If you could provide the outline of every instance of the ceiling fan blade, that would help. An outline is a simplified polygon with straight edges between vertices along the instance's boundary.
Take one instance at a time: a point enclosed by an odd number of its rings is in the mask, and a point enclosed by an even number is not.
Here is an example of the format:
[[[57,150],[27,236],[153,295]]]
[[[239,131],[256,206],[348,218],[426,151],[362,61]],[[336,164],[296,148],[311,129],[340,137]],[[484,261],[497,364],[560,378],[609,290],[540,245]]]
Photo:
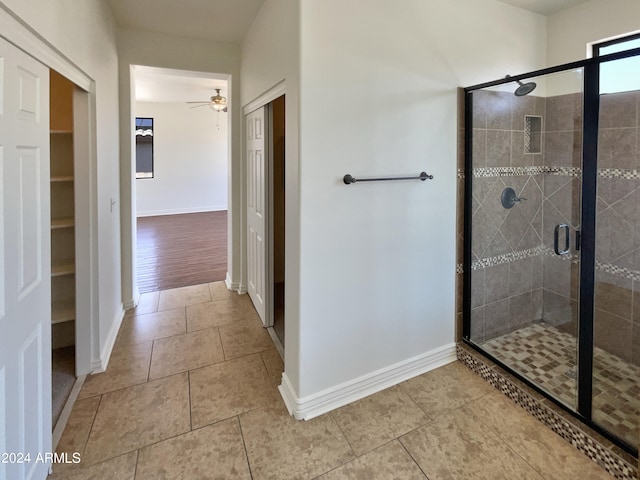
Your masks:
[[[197,105],[189,107],[191,109],[197,108],[201,107],[206,106],[209,104],[207,103],[205,104]]]

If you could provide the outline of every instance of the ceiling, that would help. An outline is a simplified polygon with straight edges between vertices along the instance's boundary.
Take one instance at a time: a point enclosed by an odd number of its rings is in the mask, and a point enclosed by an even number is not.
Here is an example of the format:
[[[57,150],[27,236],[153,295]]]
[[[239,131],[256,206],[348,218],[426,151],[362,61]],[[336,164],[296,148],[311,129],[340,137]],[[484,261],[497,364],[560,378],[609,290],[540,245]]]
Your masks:
[[[120,27],[172,35],[204,39],[210,41],[240,44],[261,8],[265,0],[106,0],[110,5],[117,22]],[[213,88],[222,88],[221,94],[228,97],[226,77],[207,73],[193,72],[137,66],[135,70],[136,100],[148,102],[179,102],[207,100],[215,93]],[[504,3],[545,15],[551,14],[590,0],[498,0]]]
[[[587,2],[591,0],[498,0],[504,3],[518,7],[544,15],[549,15],[574,6],[580,4]]]
[[[198,38],[213,41],[240,44],[262,6],[264,0],[107,0],[120,27],[186,37]]]
[[[140,66],[134,66],[136,101],[145,102],[156,102],[183,103],[189,101],[208,101],[211,96],[215,95],[215,88],[221,88],[221,95],[227,97],[227,83],[226,76],[209,73],[178,70]]]
[[[120,27],[186,37],[198,38],[211,41],[240,44],[261,8],[265,0],[107,0]],[[504,3],[545,15],[551,14],[590,0],[498,0]]]

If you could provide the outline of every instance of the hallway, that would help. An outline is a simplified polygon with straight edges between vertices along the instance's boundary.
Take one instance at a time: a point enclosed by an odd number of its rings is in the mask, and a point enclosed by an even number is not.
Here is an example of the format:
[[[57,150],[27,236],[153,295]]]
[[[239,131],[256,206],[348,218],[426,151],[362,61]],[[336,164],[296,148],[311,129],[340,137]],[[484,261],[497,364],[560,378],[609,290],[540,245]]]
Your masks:
[[[144,294],[136,310],[128,312],[119,333],[107,372],[87,378],[57,451],[81,454],[82,463],[55,465],[53,479],[90,480],[193,479],[393,479],[557,479],[578,478],[597,480],[608,478],[605,472],[457,361],[310,421],[297,421],[289,416],[276,388],[284,365],[246,295],[232,293],[220,282]]]

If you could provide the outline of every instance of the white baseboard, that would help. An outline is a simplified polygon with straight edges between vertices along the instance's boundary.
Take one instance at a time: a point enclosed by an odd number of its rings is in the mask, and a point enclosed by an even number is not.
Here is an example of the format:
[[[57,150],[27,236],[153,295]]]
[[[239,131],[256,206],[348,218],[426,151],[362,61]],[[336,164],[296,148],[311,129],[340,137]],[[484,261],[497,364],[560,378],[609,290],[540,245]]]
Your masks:
[[[165,215],[173,215],[178,214],[197,213],[215,211],[223,211],[229,208],[225,205],[220,205],[218,206],[212,206],[196,207],[173,209],[167,209],[147,211],[141,211],[137,212],[136,216],[139,217],[160,216]]]
[[[240,283],[238,282],[233,282],[230,276],[229,272],[226,273],[225,283],[227,287],[227,289],[233,291],[237,291],[239,287]]]
[[[97,361],[93,361],[91,366],[92,370],[92,374],[105,372],[107,368],[114,344],[125,314],[125,310],[121,307],[120,311],[116,313],[113,323],[105,342],[100,349],[100,357]]]
[[[285,371],[282,376],[282,383],[278,388],[290,414],[299,420],[308,420],[400,383],[416,376],[452,362],[456,360],[456,353],[455,342],[365,375],[303,398],[297,398],[295,391]]]
[[[233,282],[228,272],[227,272],[225,280],[224,280],[226,285],[229,290],[234,291],[235,291],[240,294],[245,294],[247,293],[247,289],[246,285],[245,285],[240,282]]]
[[[140,298],[140,294],[138,290],[137,289],[135,290],[133,299],[128,301],[123,304],[124,311],[134,308],[138,305]]]

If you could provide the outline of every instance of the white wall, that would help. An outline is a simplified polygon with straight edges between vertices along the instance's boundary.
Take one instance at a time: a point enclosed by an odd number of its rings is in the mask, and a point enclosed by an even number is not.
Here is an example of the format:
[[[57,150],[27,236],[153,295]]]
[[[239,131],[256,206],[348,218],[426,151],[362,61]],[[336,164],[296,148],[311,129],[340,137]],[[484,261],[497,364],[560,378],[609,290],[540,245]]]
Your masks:
[[[286,113],[286,327],[285,372],[299,400],[454,342],[455,214],[456,168],[456,88],[546,66],[546,18],[491,0],[365,0],[341,1],[267,0],[244,42],[242,53],[242,103],[246,104],[284,78],[287,86]],[[365,175],[418,173],[423,169],[437,176],[432,182],[343,185],[343,174]]]
[[[300,303],[299,322],[299,397],[307,397],[454,343],[454,283],[455,265],[457,88],[545,66],[546,18],[491,0],[350,0],[301,1],[300,54]],[[343,185],[342,175],[364,176],[417,174],[424,169],[436,178],[426,182],[395,182]]]
[[[106,2],[99,0],[70,0],[65,2],[45,0],[3,0],[4,5],[20,19],[95,81],[95,105],[90,105],[95,111],[97,123],[95,145],[97,156],[96,175],[100,179],[97,185],[97,245],[92,246],[98,265],[93,280],[97,286],[97,296],[94,300],[99,309],[96,316],[99,320],[92,356],[94,361],[98,362],[106,341],[122,315],[120,257],[119,172],[118,89],[118,71],[115,23]],[[111,203],[113,199],[116,203],[112,210]]]
[[[154,153],[154,178],[136,180],[137,200],[137,216],[143,216],[227,210],[227,114],[213,111],[207,107],[191,109],[185,104],[167,103],[137,102],[135,117],[152,117],[154,121],[154,134],[153,145]]]
[[[640,2],[636,0],[594,0],[565,10],[548,17],[548,29],[547,54],[549,66],[561,64],[587,58],[587,45],[596,42],[619,36],[623,34],[640,31]]]
[[[242,49],[242,65],[241,90],[242,106],[247,104],[283,80],[286,82],[285,115],[286,119],[285,134],[285,180],[286,184],[285,201],[285,307],[286,311],[285,350],[285,363],[288,376],[297,389],[299,381],[299,352],[300,332],[299,327],[300,291],[300,240],[299,136],[299,0],[266,0],[245,39]]]
[[[241,163],[240,131],[241,127],[239,75],[240,71],[240,47],[236,45],[216,43],[195,39],[163,35],[147,32],[119,29],[118,35],[119,84],[120,88],[120,153],[122,204],[122,271],[123,298],[126,304],[133,304],[137,296],[133,282],[135,275],[135,257],[136,211],[133,207],[136,200],[133,179],[135,174],[134,147],[132,140],[133,123],[132,90],[131,65],[136,65],[196,71],[228,75],[228,90],[229,110],[227,114],[229,167],[228,174],[228,188],[232,192],[228,203],[228,232],[235,238],[241,238],[241,224],[235,208],[241,210],[243,192],[239,183]],[[232,242],[228,243],[228,274],[232,282],[239,281],[241,270],[240,249]]]

